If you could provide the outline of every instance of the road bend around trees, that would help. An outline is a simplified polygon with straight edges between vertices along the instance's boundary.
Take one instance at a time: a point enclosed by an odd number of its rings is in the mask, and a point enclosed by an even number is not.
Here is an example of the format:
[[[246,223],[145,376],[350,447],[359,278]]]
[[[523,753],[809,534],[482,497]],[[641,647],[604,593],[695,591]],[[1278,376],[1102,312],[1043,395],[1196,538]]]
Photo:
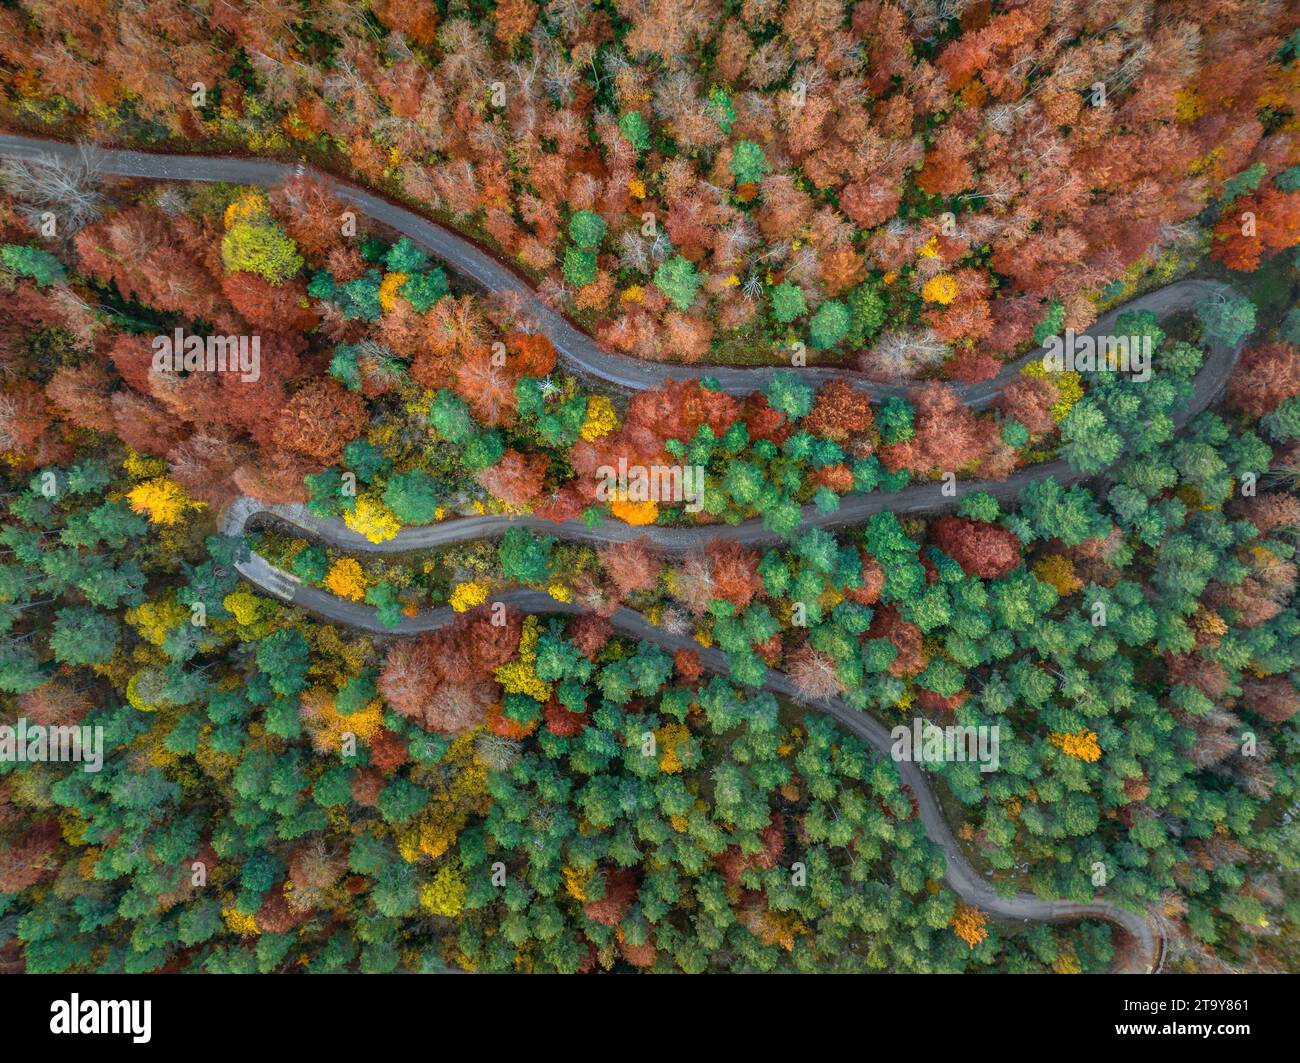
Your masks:
[[[715,367],[644,362],[608,352],[542,300],[520,275],[464,236],[368,191],[313,170],[337,195],[442,259],[449,267],[489,290],[514,292],[521,299],[522,313],[550,338],[560,357],[574,370],[624,389],[647,390],[667,379],[692,379],[707,373],[729,394],[746,395],[763,387],[775,371],[789,367]],[[591,529],[576,521],[554,523],[527,516],[469,516],[401,530],[394,538],[374,545],[336,520],[318,517],[303,506],[264,504],[243,496],[222,513],[221,530],[239,536],[252,523],[268,521],[290,525],[318,540],[357,553],[400,553],[500,535],[509,527],[526,527],[564,539],[591,543],[624,542],[648,536],[665,554],[687,553],[720,536],[748,545],[770,545],[781,541],[758,520],[683,528],[613,524]],[[966,860],[919,765],[910,761],[896,762],[902,782],[912,794],[929,838],[945,852],[947,884],[966,902],[997,917],[1027,921],[1107,920],[1121,927],[1137,945],[1125,973],[1152,973],[1160,965],[1164,943],[1149,917],[1105,901],[1044,900],[1026,892],[1003,897]],[[970,491],[985,491],[1002,502],[1013,502],[1026,484],[1050,478],[1067,485],[1084,477],[1060,460],[1022,469],[1002,481],[958,482],[955,494],[944,496],[939,483],[918,484],[899,491],[847,495],[833,515],[805,506],[802,523],[831,529],[853,526],[876,512],[923,513],[952,508]],[[275,186],[310,167],[249,158],[156,154],[129,150],[95,149],[97,172],[108,175],[170,181],[214,181]],[[333,622],[383,635],[408,636],[445,627],[458,615],[448,607],[425,611],[393,628],[383,627],[373,608],[306,585],[254,552],[236,568],[251,583],[286,602]],[[1145,309],[1160,317],[1226,297],[1232,289],[1216,281],[1183,280],[1145,294],[1101,316],[1088,332],[1094,336],[1111,335],[1120,312]],[[826,714],[886,756],[893,745],[888,727],[839,699],[813,700],[800,693],[788,675],[769,669],[761,688]],[[1238,345],[1209,344],[1189,400],[1173,415],[1179,429],[1218,398],[1240,350]],[[669,650],[694,649],[706,670],[727,675],[725,654],[655,626],[639,613],[620,607],[610,619],[619,630]],[[54,158],[71,162],[82,158],[77,145],[0,133],[0,156],[24,159]],[[1027,362],[1043,356],[1040,348],[1009,364],[992,380],[953,388],[969,407],[987,407]],[[841,378],[879,398],[905,395],[910,385],[873,383],[860,372],[805,366],[794,371],[813,385]],[[575,614],[582,609],[532,589],[499,592],[493,599],[532,614]]]
[[[74,144],[24,135],[0,133],[0,157],[31,160],[51,158],[72,164],[93,157],[95,170],[103,175],[164,181],[219,182],[274,187],[304,172],[330,185],[335,194],[378,222],[401,233],[486,290],[512,293],[520,299],[521,316],[547,335],[562,360],[582,374],[628,390],[645,390],[658,386],[665,378],[693,379],[707,373],[728,394],[745,395],[762,387],[775,371],[789,367],[788,355],[774,349],[771,367],[740,367],[650,362],[608,352],[560,313],[542,302],[526,278],[484,248],[455,231],[377,194],[306,165],[252,158],[195,154],[166,154]],[[1148,309],[1160,316],[1229,290],[1225,286],[1203,281],[1183,281],[1143,296],[1122,309]],[[905,396],[911,384],[874,382],[862,373],[827,367],[801,367],[801,378],[815,386],[832,379],[843,379],[879,398]],[[1015,362],[1008,363],[994,379],[953,389],[967,405],[977,409],[989,405],[1036,351]],[[1104,314],[1090,331],[1107,334],[1118,312]]]
[[[678,554],[704,547],[713,537],[724,537],[749,545],[773,544],[780,540],[758,521],[684,528],[611,524],[592,529],[577,521],[554,523],[527,516],[480,516],[456,518],[432,525],[405,528],[385,543],[373,544],[337,520],[321,518],[300,505],[267,505],[245,497],[237,500],[223,514],[222,531],[240,535],[251,522],[269,521],[293,526],[313,538],[353,552],[396,553],[500,535],[509,527],[523,526],[564,539],[594,543],[630,541],[648,535],[665,553]],[[1079,902],[1042,899],[1027,893],[1004,897],[967,862],[922,771],[915,762],[897,762],[901,780],[914,798],[929,838],[945,852],[947,882],[964,901],[996,916],[1027,921],[1063,921],[1100,917],[1121,927],[1137,945],[1126,973],[1151,973],[1159,966],[1164,943],[1147,917],[1105,901]],[[920,484],[901,491],[846,495],[838,512],[826,515],[812,506],[803,508],[805,525],[835,528],[854,525],[882,509],[905,513],[931,512],[955,506],[966,492],[985,491],[1004,502],[1013,502],[1024,485],[1050,477],[1064,484],[1083,478],[1063,460],[1023,469],[1002,481],[959,482],[954,496],[944,496],[938,483]],[[255,553],[236,567],[249,581],[289,603],[334,622],[382,634],[409,635],[435,630],[452,622],[457,614],[447,607],[426,611],[386,629],[372,607],[307,586]],[[762,688],[834,717],[839,724],[887,756],[893,745],[889,729],[876,719],[839,699],[813,700],[800,693],[788,675],[768,669]],[[1212,404],[1221,392],[1242,346],[1210,345],[1188,401],[1173,415],[1178,428]],[[724,653],[701,647],[691,636],[666,632],[635,611],[620,607],[610,619],[620,631],[671,650],[694,649],[706,669],[726,675],[729,670]],[[1129,302],[1123,310],[1149,310],[1161,317],[1228,294],[1229,288],[1218,283],[1192,280],[1175,283]],[[576,614],[581,607],[553,599],[544,592],[521,589],[495,594],[494,599],[531,614]],[[1119,311],[1102,317],[1090,332],[1106,335]],[[736,370],[750,374],[749,390],[767,375],[761,370]]]

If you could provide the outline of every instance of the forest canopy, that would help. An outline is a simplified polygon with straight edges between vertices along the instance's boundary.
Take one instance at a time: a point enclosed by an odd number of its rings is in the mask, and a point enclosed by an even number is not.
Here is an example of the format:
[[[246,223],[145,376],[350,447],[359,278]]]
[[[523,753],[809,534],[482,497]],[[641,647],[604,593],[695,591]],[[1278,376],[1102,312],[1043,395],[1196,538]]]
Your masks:
[[[1300,758],[1300,12],[1281,2],[978,0],[548,0],[93,5],[13,0],[0,11],[0,970],[32,973],[765,972],[926,973],[1276,972],[1300,968]],[[1144,371],[1042,357],[1077,340],[1145,352]]]

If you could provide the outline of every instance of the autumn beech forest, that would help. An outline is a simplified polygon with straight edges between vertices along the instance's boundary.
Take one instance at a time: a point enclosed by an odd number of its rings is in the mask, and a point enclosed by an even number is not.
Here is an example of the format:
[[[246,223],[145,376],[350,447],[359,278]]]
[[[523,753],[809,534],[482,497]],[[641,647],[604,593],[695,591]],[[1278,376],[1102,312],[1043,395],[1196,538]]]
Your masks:
[[[1300,8],[1283,0],[180,0],[0,0],[0,973],[84,976],[154,974],[1267,974],[1300,969]]]

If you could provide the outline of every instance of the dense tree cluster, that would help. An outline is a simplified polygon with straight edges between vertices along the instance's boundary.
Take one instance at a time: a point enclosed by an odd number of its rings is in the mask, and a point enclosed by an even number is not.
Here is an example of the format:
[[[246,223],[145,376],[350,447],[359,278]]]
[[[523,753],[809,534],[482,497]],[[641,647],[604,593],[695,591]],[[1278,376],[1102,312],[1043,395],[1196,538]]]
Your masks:
[[[1296,244],[1296,14],[1283,3],[1249,11],[1239,4],[1010,1],[949,4],[750,0],[725,13],[722,4],[622,0],[611,6],[525,0],[447,11],[432,3],[326,4],[301,21],[233,0],[212,7],[173,5],[132,11],[23,1],[0,11],[5,107],[19,122],[142,142],[238,142],[257,152],[312,153],[440,212],[541,278],[547,299],[584,317],[609,346],[647,358],[700,359],[750,346],[782,358],[791,343],[852,355],[872,374],[908,377],[943,364],[948,376],[980,380],[1039,326],[1083,328],[1096,316],[1093,294],[1129,283],[1155,259],[1175,259],[1196,244],[1193,220],[1209,203],[1221,212],[1215,252],[1236,269],[1254,269],[1260,254]],[[294,250],[247,222],[222,243],[227,265],[247,251],[270,256],[253,274],[272,281],[292,266]],[[304,187],[289,195],[303,220],[290,234],[307,252],[349,257],[325,231],[320,194]]]
[[[468,5],[417,0],[109,5],[16,0],[0,6],[0,125],[117,143],[308,159],[457,227],[524,272],[540,297],[613,352],[701,364],[700,377],[609,395],[572,370],[517,291],[480,291],[411,240],[358,217],[311,171],[268,189],[106,178],[89,148],[70,161],[8,160],[0,175],[0,969],[39,972],[305,972],[1104,971],[1136,945],[1110,925],[1001,922],[955,894],[898,766],[820,711],[998,731],[996,768],[943,757],[922,767],[964,855],[998,892],[1117,904],[1149,916],[1174,970],[1275,970],[1300,964],[1300,731],[1300,281],[1300,13],[1284,3],[1146,1],[516,0]],[[1192,274],[1241,287],[1174,316],[1119,311],[1112,331],[1152,349],[1151,375],[1052,369],[1034,358],[971,406],[954,384],[990,381],[1009,360],[1148,290]],[[81,736],[97,763],[11,755],[9,728]],[[411,551],[402,528],[485,515],[491,536]],[[749,394],[728,395],[705,364],[780,367]],[[305,507],[221,535],[236,497]],[[906,503],[848,524],[844,495],[907,489]],[[201,364],[222,340],[257,339],[256,369]],[[611,468],[676,475],[672,498],[608,481]],[[1242,354],[1209,410],[1203,364]],[[812,385],[800,368],[818,360],[860,371]],[[187,337],[202,340],[198,363],[162,356]]]
[[[185,239],[217,241],[211,214],[170,220],[155,207],[139,204],[83,229],[76,238],[78,275],[61,274],[51,291],[14,268],[19,307],[10,326],[31,346],[74,319],[91,334],[54,365],[38,367],[45,403],[30,383],[12,390],[11,449],[37,455],[52,413],[83,429],[113,433],[141,452],[166,457],[175,479],[198,497],[218,505],[239,492],[270,502],[306,501],[321,515],[354,517],[357,529],[378,541],[403,524],[427,523],[474,505],[533,511],[552,520],[595,519],[611,512],[600,469],[696,466],[704,471],[698,499],[652,498],[639,517],[613,506],[614,515],[637,521],[694,519],[735,521],[755,514],[784,535],[793,532],[804,504],[833,512],[848,491],[898,490],[913,477],[951,471],[999,479],[1055,441],[1058,422],[1043,409],[1059,401],[1059,386],[1036,377],[992,414],[969,414],[949,388],[935,382],[874,407],[868,392],[834,380],[815,390],[788,370],[743,400],[727,396],[705,381],[671,382],[633,396],[624,412],[557,370],[555,350],[544,335],[507,328],[509,307],[468,295],[451,295],[444,272],[407,240],[365,239],[353,250],[364,273],[350,281],[329,264],[305,284],[292,276],[272,283],[251,270],[227,270],[209,244],[206,267],[180,263]],[[238,373],[159,372],[154,360],[156,338],[143,331],[146,315],[164,338],[174,321],[260,338],[259,379],[245,381]],[[224,213],[250,211],[256,224],[296,231],[287,191],[281,189],[269,201],[236,194]],[[84,319],[87,299],[105,289],[131,298],[133,318]],[[149,232],[147,251],[176,267],[164,281],[136,256],[141,232]],[[410,286],[433,277],[427,300]]]
[[[5,723],[103,729],[102,765],[87,773],[80,763],[3,762],[0,785],[0,914],[16,917],[4,943],[4,963],[31,971],[376,971],[437,969],[449,963],[480,970],[892,970],[1043,969],[1063,956],[1101,970],[1114,954],[1107,929],[1095,927],[984,941],[972,949],[956,936],[954,896],[933,886],[943,870],[890,763],[817,719],[790,725],[770,694],[755,698],[651,647],[612,640],[587,617],[544,625],[510,612],[499,626],[484,607],[433,636],[380,649],[239,588],[232,566],[243,546],[202,535],[202,521],[192,515],[155,536],[127,500],[161,465],[131,455],[117,466],[94,460],[46,470],[8,495],[0,589],[8,640],[0,668]],[[519,543],[515,565],[537,563]]]

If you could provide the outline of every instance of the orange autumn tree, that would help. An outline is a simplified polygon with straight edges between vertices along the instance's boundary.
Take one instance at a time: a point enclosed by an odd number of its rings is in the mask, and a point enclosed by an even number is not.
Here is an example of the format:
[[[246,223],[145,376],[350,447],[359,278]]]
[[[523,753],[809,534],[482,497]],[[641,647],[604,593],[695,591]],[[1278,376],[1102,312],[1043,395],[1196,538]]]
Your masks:
[[[455,365],[454,391],[468,403],[476,420],[491,426],[514,424],[516,412],[515,376],[506,365],[501,363],[490,347],[480,345]]]
[[[762,557],[757,550],[749,549],[731,540],[714,539],[706,548],[713,595],[730,602],[740,609],[746,608],[753,597],[762,590],[762,580],[757,568]]]
[[[515,506],[528,506],[540,497],[548,466],[548,458],[543,454],[523,454],[511,448],[505,451],[501,458],[495,465],[479,471],[476,475],[478,482],[495,497]]]
[[[868,392],[854,388],[842,380],[832,380],[823,386],[817,393],[812,409],[802,423],[803,428],[817,435],[842,443],[853,437],[869,433],[875,424]]]
[[[954,933],[972,949],[988,937],[985,913],[963,901],[958,900],[951,923]]]
[[[996,445],[999,430],[995,422],[982,420],[965,404],[951,388],[936,382],[930,382],[910,392],[909,396],[915,408],[915,429],[913,439],[881,447],[881,461],[890,470],[906,469],[913,472],[927,472],[933,469],[954,471],[984,458]]]
[[[1250,417],[1261,417],[1273,411],[1283,402],[1300,394],[1300,349],[1285,343],[1266,343],[1248,347],[1241,355],[1229,381],[1226,395],[1229,405]]]
[[[276,425],[274,439],[275,444],[327,463],[337,462],[344,446],[358,435],[368,420],[368,411],[365,402],[360,396],[349,392],[331,378],[312,382],[293,395],[282,411]]]
[[[1263,256],[1287,249],[1300,243],[1300,192],[1286,192],[1271,186],[1255,194],[1239,198],[1226,210],[1214,227],[1213,257],[1236,271],[1251,272],[1258,267]]]

